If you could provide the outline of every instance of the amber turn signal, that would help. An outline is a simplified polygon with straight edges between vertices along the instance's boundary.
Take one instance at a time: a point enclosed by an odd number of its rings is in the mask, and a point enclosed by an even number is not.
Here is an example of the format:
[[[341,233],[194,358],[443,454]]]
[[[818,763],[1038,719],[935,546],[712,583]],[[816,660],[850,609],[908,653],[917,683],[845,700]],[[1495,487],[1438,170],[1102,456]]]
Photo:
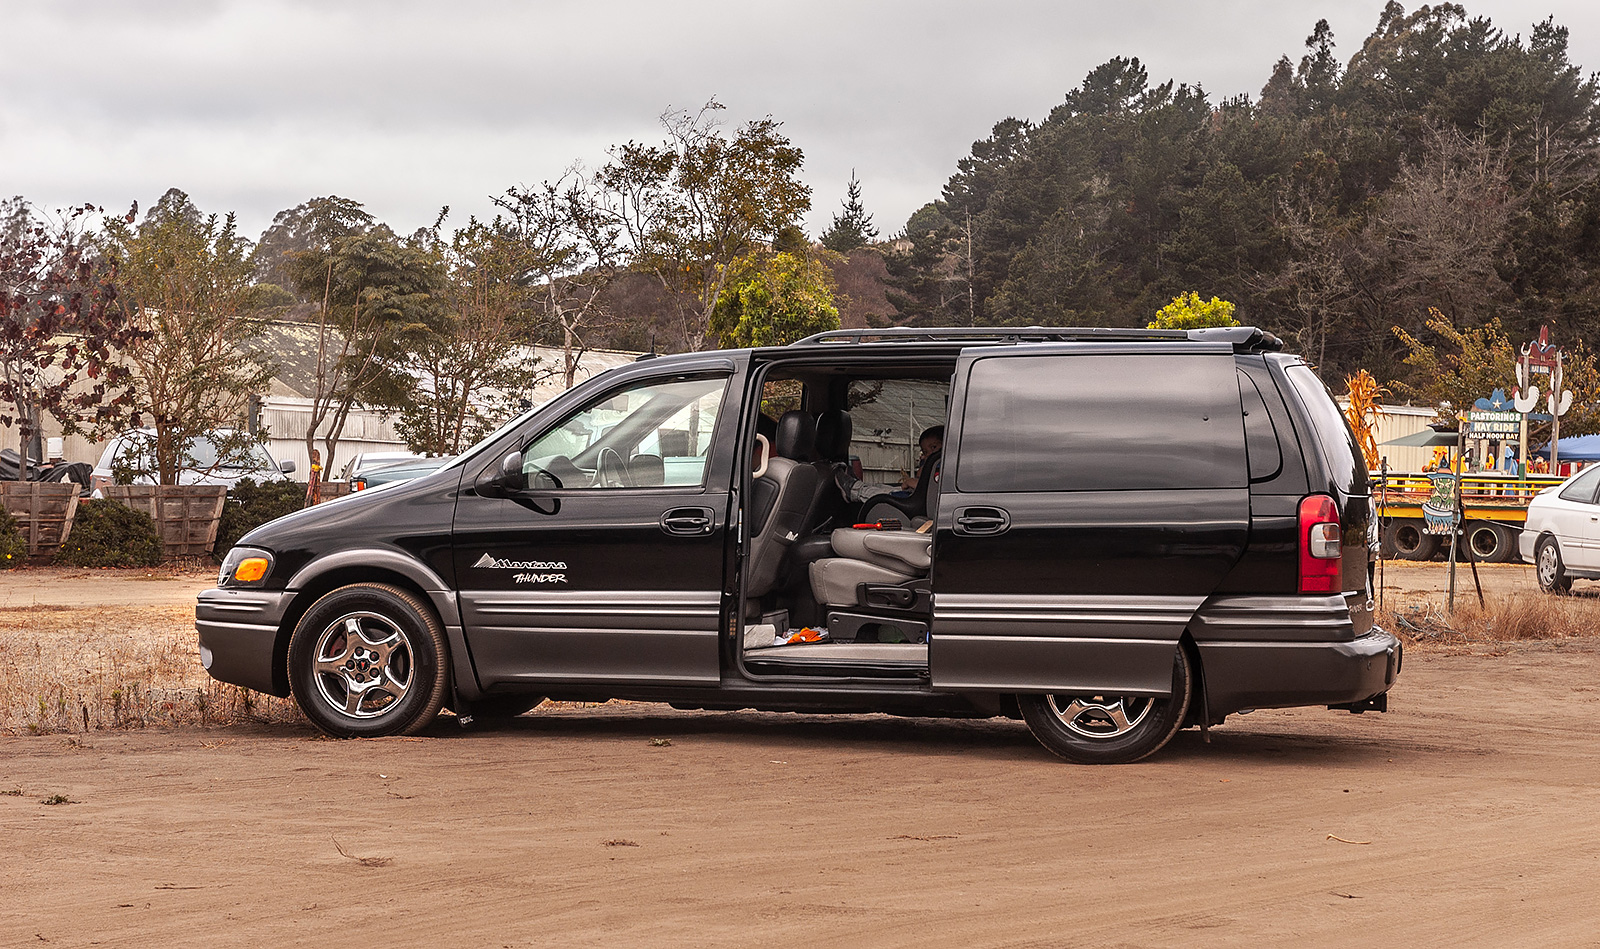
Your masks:
[[[265,558],[257,557],[243,559],[234,570],[233,579],[238,582],[247,583],[259,581],[266,575],[269,567],[269,561]]]

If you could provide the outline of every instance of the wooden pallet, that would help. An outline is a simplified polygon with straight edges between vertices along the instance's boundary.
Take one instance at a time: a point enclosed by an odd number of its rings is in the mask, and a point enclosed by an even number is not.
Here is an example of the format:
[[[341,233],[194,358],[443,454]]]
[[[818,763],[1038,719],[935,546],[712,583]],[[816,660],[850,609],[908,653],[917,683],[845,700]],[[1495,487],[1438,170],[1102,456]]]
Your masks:
[[[220,485],[112,485],[102,489],[104,497],[145,512],[151,516],[163,544],[163,556],[169,559],[181,556],[204,556],[210,553],[215,542],[227,489]]]
[[[51,552],[64,543],[70,534],[79,499],[80,486],[74,483],[32,482],[0,481],[0,505],[17,520],[20,528],[27,541],[29,556]]]

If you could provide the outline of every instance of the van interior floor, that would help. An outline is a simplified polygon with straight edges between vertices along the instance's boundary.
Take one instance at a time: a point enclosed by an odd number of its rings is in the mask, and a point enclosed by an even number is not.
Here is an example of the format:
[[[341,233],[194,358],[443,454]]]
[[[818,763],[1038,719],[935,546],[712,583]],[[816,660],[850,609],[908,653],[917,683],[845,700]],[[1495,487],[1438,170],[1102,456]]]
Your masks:
[[[821,643],[802,643],[748,649],[744,651],[745,664],[754,672],[773,674],[829,675],[856,674],[900,678],[926,675],[928,668],[927,643],[879,643],[825,642]]]

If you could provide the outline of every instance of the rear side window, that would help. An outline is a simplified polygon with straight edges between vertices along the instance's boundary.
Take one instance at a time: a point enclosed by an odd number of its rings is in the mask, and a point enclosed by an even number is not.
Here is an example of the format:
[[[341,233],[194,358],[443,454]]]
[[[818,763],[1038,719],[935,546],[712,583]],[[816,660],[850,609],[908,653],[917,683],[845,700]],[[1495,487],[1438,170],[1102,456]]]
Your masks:
[[[1255,383],[1242,371],[1238,371],[1238,380],[1244,417],[1250,480],[1254,482],[1268,481],[1277,476],[1282,469],[1282,454],[1277,433],[1262,395]]]
[[[1560,499],[1582,503],[1594,503],[1597,487],[1600,487],[1600,466],[1595,466],[1583,472],[1569,483],[1559,494]]]
[[[1238,386],[1232,359],[1186,354],[1099,354],[982,358],[973,363],[966,392],[957,478],[958,490],[966,492],[1084,491],[1243,487],[1247,482]]]
[[[1347,420],[1320,379],[1304,363],[1285,367],[1285,374],[1297,394],[1311,423],[1330,475],[1347,491],[1358,494],[1365,493],[1367,481],[1365,460],[1357,446]]]

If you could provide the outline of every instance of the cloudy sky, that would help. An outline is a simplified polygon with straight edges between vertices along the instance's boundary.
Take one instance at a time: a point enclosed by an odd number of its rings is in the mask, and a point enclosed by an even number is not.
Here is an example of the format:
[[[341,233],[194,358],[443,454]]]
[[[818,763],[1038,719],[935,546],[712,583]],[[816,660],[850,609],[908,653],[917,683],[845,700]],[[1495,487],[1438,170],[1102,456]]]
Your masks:
[[[1280,54],[1297,60],[1317,18],[1329,19],[1346,60],[1376,24],[1383,0],[1077,0],[990,2],[811,0],[801,3],[520,0],[337,2],[329,0],[0,0],[0,195],[20,194],[48,209],[88,201],[121,211],[134,199],[147,207],[169,187],[183,188],[204,211],[237,211],[244,234],[257,235],[278,211],[324,193],[354,197],[401,233],[431,222],[440,205],[451,205],[455,224],[489,209],[488,194],[558,176],[575,161],[598,166],[612,143],[656,139],[661,111],[720,99],[730,123],[771,114],[806,153],[805,180],[814,187],[810,232],[826,227],[853,169],[863,181],[865,202],[886,234],[937,193],[960,157],[1005,115],[1040,118],[1093,67],[1116,55],[1140,56],[1153,79],[1198,83],[1214,98],[1259,91]],[[1600,5],[1590,0],[1468,0],[1467,9],[1514,33],[1549,15],[1572,30],[1571,57],[1587,69],[1600,68]]]

